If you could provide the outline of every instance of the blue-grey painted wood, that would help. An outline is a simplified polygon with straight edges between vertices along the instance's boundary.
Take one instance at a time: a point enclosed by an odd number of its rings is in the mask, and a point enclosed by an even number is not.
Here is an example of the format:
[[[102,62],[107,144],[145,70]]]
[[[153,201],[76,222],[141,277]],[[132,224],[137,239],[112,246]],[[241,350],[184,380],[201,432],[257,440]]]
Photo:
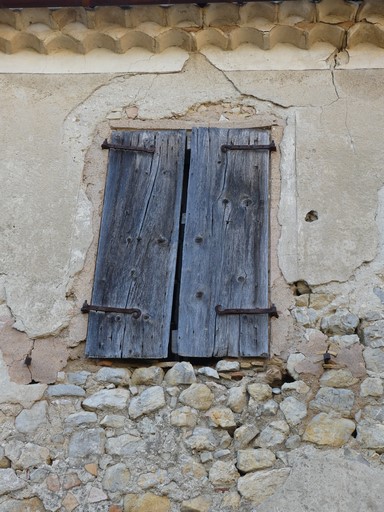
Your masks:
[[[140,319],[134,319],[131,315],[99,312],[89,312],[86,352],[87,357],[128,358],[167,358],[177,249],[185,151],[185,133],[181,131],[153,131],[131,132],[113,132],[112,143],[130,146],[156,146],[155,154],[132,151],[110,150],[106,185],[92,300],[92,304],[124,308],[139,308],[142,312]]]
[[[267,144],[271,141],[269,131],[252,129],[237,130],[209,128],[193,130],[191,144],[191,156],[181,280],[179,322],[177,342],[174,343],[174,350],[182,356],[200,357],[245,356],[266,356],[268,352],[268,335],[269,319],[267,314],[259,315],[217,316],[214,307],[219,304],[224,308],[268,308],[269,212],[269,151],[230,151],[223,153],[220,148],[222,144]]]

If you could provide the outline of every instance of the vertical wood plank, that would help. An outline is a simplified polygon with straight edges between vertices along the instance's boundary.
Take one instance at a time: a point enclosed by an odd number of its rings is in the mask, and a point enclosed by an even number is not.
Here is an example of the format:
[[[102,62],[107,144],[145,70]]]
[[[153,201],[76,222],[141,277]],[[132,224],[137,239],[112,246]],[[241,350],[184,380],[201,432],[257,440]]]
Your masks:
[[[110,150],[109,162],[92,299],[92,304],[124,308],[139,308],[142,312],[140,319],[134,319],[131,315],[99,312],[89,312],[86,352],[87,357],[130,358],[165,358],[168,354],[168,349],[176,257],[177,251],[185,149],[185,134],[181,131],[163,132],[143,131],[139,132],[115,132],[112,136],[112,143],[128,146],[155,146],[155,154],[132,151]]]
[[[259,356],[268,354],[268,315],[217,316],[214,307],[219,304],[224,308],[268,308],[269,203],[268,198],[269,170],[269,151],[230,151],[223,153],[220,148],[222,144],[269,144],[270,132],[262,130],[197,129],[192,133],[191,159],[181,281],[178,345],[179,354],[192,357],[231,356]]]

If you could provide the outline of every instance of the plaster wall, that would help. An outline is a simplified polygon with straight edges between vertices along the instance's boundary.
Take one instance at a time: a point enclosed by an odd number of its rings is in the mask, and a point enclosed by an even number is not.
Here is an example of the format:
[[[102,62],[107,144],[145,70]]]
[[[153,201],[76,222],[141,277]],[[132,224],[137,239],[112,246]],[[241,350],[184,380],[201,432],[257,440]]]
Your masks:
[[[367,376],[380,380],[383,375],[381,326],[384,298],[383,246],[384,175],[380,150],[384,123],[384,100],[381,93],[384,69],[308,69],[284,70],[259,69],[243,71],[226,65],[221,51],[184,55],[177,60],[147,61],[145,71],[80,74],[1,74],[2,118],[0,133],[2,152],[0,167],[1,192],[0,213],[0,384],[6,391],[0,394],[5,440],[15,434],[12,418],[38,404],[55,383],[63,382],[67,375],[86,370],[91,374],[91,384],[83,392],[89,394],[99,386],[93,379],[97,364],[83,359],[86,319],[79,311],[84,300],[90,298],[108,154],[99,147],[115,128],[217,126],[270,126],[279,151],[271,157],[271,301],[276,304],[280,317],[271,321],[271,357],[260,380],[252,371],[248,378],[262,381],[270,370],[298,380],[302,378],[310,389],[304,401],[313,399],[322,373],[321,354],[331,342],[337,349],[337,369],[348,370],[352,380],[332,386],[350,388],[360,397],[358,387]],[[308,490],[302,502],[308,507],[314,506],[317,486],[316,473],[320,466],[325,488],[331,485],[329,474],[346,464],[345,482],[363,472],[368,482],[375,475],[382,480],[381,456],[384,445],[380,437],[378,448],[361,434],[360,445],[352,438],[345,451],[322,452],[321,446],[340,448],[330,438],[319,444],[307,433],[307,440],[320,447],[320,451],[282,455],[281,459],[293,472],[275,474],[272,501],[262,505],[250,495],[242,495],[244,512],[260,505],[256,510],[279,510],[300,481],[303,461],[313,456],[320,464],[308,465]],[[360,421],[362,407],[381,404],[382,393],[357,402],[347,421]],[[356,320],[351,332],[343,328],[338,334],[334,317],[346,311]],[[307,418],[292,427],[300,438],[308,427]],[[372,326],[380,331],[368,344],[363,332]],[[345,483],[339,489],[340,508],[349,491]],[[372,510],[381,510],[378,493],[372,496]],[[23,494],[15,485],[11,497],[20,500]],[[79,410],[79,403],[66,409],[67,414]],[[339,336],[353,335],[355,340],[335,340]],[[46,510],[61,510],[62,504],[49,507],[45,501]],[[183,499],[177,494],[171,510]],[[26,356],[33,358],[29,366],[24,365]],[[316,211],[317,220],[307,215]],[[66,457],[57,452],[58,462]],[[368,499],[362,490],[362,504]]]

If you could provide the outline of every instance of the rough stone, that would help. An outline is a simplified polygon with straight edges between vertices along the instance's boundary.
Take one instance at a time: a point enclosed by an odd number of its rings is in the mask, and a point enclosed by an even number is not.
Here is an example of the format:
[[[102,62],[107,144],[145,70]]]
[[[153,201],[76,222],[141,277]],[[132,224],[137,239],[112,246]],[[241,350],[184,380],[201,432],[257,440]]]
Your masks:
[[[303,381],[299,380],[297,380],[297,381],[284,383],[282,386],[282,393],[285,394],[290,391],[294,391],[300,394],[305,394],[309,392],[310,390],[309,386]]]
[[[25,480],[19,479],[13,469],[0,469],[0,496],[23,488],[28,484]]]
[[[242,449],[246,448],[255,438],[261,431],[253,424],[247,424],[241,426],[235,430],[234,435],[234,440],[237,448]]]
[[[272,396],[272,388],[268,384],[252,383],[254,384],[249,384],[247,388],[250,395],[253,399],[259,402],[267,400],[271,398]]]
[[[239,450],[237,453],[237,468],[242,472],[247,473],[253,471],[267,468],[273,466],[276,459],[275,454],[270,450],[261,448],[257,449]]]
[[[94,463],[84,464],[84,469],[90,474],[94,476],[97,476],[98,474],[98,465]]]
[[[216,370],[219,372],[228,372],[239,371],[240,369],[240,364],[238,361],[220,360],[216,365]]]
[[[29,434],[37,430],[41,426],[47,423],[47,401],[42,401],[35,404],[29,409],[24,410],[16,417],[15,422],[15,427],[19,432]]]
[[[67,379],[69,384],[71,384],[81,386],[86,384],[88,378],[91,373],[92,372],[86,371],[82,371],[78,372],[71,372],[67,374]]]
[[[354,334],[359,323],[359,317],[347,310],[338,310],[336,313],[322,318],[321,325],[321,330],[325,333],[329,335],[347,335]]]
[[[367,326],[362,328],[361,331],[362,341],[364,345],[373,348],[378,348],[384,346],[384,320],[380,320],[375,322],[374,322]]]
[[[117,389],[104,389],[99,391],[85,399],[82,403],[82,407],[87,410],[92,411],[96,410],[113,409],[121,410],[126,409],[130,394],[128,389],[119,388]]]
[[[185,440],[185,444],[194,450],[198,452],[205,451],[214,451],[217,447],[219,443],[215,436],[213,434],[210,429],[205,428],[201,427],[196,427],[191,436]]]
[[[384,453],[384,425],[376,423],[374,424],[363,422],[357,425],[357,441],[361,444],[363,448],[375,450],[379,453]]]
[[[165,406],[165,400],[164,391],[162,387],[158,386],[154,386],[144,390],[140,395],[132,398],[129,407],[129,414],[131,418],[135,419],[145,414],[149,414]]]
[[[71,488],[78,487],[82,483],[77,474],[78,473],[69,473],[64,476],[63,481],[63,489],[66,490],[73,489]]]
[[[92,424],[96,423],[97,421],[97,417],[96,413],[92,412],[85,412],[81,411],[83,412],[74,413],[65,418],[65,422],[66,426],[71,427],[76,427],[81,425]]]
[[[131,479],[131,475],[129,470],[123,463],[119,463],[114,465],[107,468],[103,479],[103,489],[107,491],[120,493],[124,493],[129,485]]]
[[[106,452],[111,455],[122,456],[130,456],[139,451],[143,451],[145,447],[145,443],[141,439],[139,436],[128,434],[124,434],[119,436],[115,437],[108,438],[106,444]]]
[[[50,454],[49,450],[45,447],[32,443],[28,442],[23,446],[20,454],[17,459],[12,458],[10,454],[9,457],[12,461],[14,469],[25,469],[39,466],[50,462]]]
[[[208,410],[211,406],[213,402],[214,396],[209,387],[204,384],[192,384],[190,387],[182,392],[179,397],[179,401],[184,404],[199,410]]]
[[[296,370],[295,368],[298,363],[302,362],[305,358],[304,354],[300,353],[294,353],[289,355],[287,362],[287,370],[290,376],[297,380],[301,378],[299,374]]]
[[[326,445],[335,447],[339,447],[345,444],[350,438],[355,429],[355,423],[348,419],[333,417],[325,413],[318,413],[309,423],[304,433],[303,440],[311,442],[320,445]]]
[[[165,375],[165,382],[169,385],[173,386],[183,384],[193,384],[196,380],[196,376],[193,367],[190,363],[186,362],[179,362],[174,365]]]
[[[260,504],[275,493],[277,489],[283,485],[290,473],[290,469],[284,468],[285,469],[267,470],[248,474],[240,478],[239,478],[237,487],[239,492],[242,496],[256,505]]]
[[[381,379],[379,378],[367,378],[361,383],[360,394],[363,397],[372,396],[377,397],[382,396],[384,391],[383,387],[383,383]]]
[[[82,387],[70,384],[59,384],[55,385],[48,386],[47,392],[47,396],[52,397],[59,397],[70,396],[81,397],[85,396],[85,392]]]
[[[209,479],[211,483],[215,486],[227,486],[231,485],[235,483],[239,477],[239,474],[234,464],[230,462],[218,461],[214,462],[209,472]]]
[[[360,343],[360,339],[358,335],[356,334],[351,334],[353,335],[335,336],[334,336],[330,338],[330,342],[335,344],[341,347],[349,347],[353,345],[358,344]]]
[[[350,416],[355,400],[354,394],[351,390],[345,389],[340,389],[329,387],[324,387],[319,389],[314,400],[310,402],[309,407],[314,410],[330,413],[331,411],[337,412],[344,416]]]
[[[98,371],[94,377],[96,381],[101,382],[114,383],[112,384],[120,385],[129,384],[130,377],[130,373],[127,369],[123,368],[113,368],[103,367]]]
[[[283,443],[286,439],[289,433],[289,425],[285,421],[279,420],[270,423],[267,427],[262,430],[260,434],[256,439],[254,445],[260,447],[265,448],[269,448],[277,445]]]
[[[214,369],[210,367],[201,367],[203,368],[199,368],[197,372],[199,375],[203,375],[214,379],[220,379],[220,377],[217,371]]]
[[[101,420],[100,425],[101,425],[105,427],[116,428],[116,429],[123,428],[127,421],[126,417],[121,415],[108,414]]]
[[[384,353],[383,349],[379,348],[374,348],[368,347],[364,350],[363,355],[366,365],[367,370],[375,373],[384,375]]]
[[[156,366],[152,366],[147,368],[143,367],[144,368],[136,368],[133,373],[131,379],[131,384],[136,385],[142,385],[153,386],[160,385],[164,378],[164,370],[161,368]]]
[[[200,496],[198,497],[190,500],[186,500],[181,503],[181,507],[180,511],[183,512],[208,512],[210,508],[211,503],[211,499]]]
[[[206,415],[209,419],[212,426],[218,427],[226,429],[230,429],[236,426],[236,423],[234,415],[231,409],[222,407],[216,407],[209,410]]]
[[[235,413],[241,413],[245,408],[247,404],[247,395],[245,386],[236,386],[238,387],[233,387],[229,389],[228,394],[227,404],[230,409]]]
[[[74,432],[70,438],[68,448],[68,456],[72,458],[93,458],[101,455],[104,453],[105,435],[103,429],[94,428],[96,429],[86,429],[88,430]]]
[[[301,421],[301,420],[305,418],[307,414],[307,409],[306,404],[300,401],[293,397],[287,397],[281,402],[280,407],[283,413],[288,424],[292,426],[298,425]]]
[[[161,512],[169,512],[171,509],[171,504],[169,498],[160,496],[150,493],[140,494],[142,495],[132,494],[127,494],[124,499],[124,512],[148,512],[152,511]]]
[[[303,307],[295,307],[291,312],[292,316],[297,322],[305,327],[314,327],[318,319],[318,314],[315,309]]]
[[[9,500],[5,503],[3,503],[0,507],[3,507],[4,512],[46,512],[46,508],[44,506],[43,502],[37,497],[28,498],[19,500]]]
[[[67,493],[63,499],[62,504],[65,509],[66,512],[71,512],[77,508],[79,504],[79,502],[76,497],[73,493],[69,492],[70,493]]]
[[[137,483],[142,489],[147,490],[154,487],[168,484],[170,481],[166,470],[157,470],[156,472],[150,473],[145,473],[139,476]]]
[[[102,501],[108,500],[108,496],[100,489],[96,487],[91,487],[90,490],[88,497],[88,502],[91,503],[98,503]]]
[[[320,380],[320,385],[324,387],[345,388],[352,386],[358,382],[358,379],[354,377],[349,369],[331,370],[333,369],[325,371]]]
[[[196,425],[198,417],[197,412],[193,409],[187,406],[175,410],[171,412],[170,421],[171,425],[179,427],[185,427],[194,428]]]
[[[55,474],[50,474],[46,479],[46,484],[48,489],[52,492],[57,492],[59,491],[61,486],[59,477]]]

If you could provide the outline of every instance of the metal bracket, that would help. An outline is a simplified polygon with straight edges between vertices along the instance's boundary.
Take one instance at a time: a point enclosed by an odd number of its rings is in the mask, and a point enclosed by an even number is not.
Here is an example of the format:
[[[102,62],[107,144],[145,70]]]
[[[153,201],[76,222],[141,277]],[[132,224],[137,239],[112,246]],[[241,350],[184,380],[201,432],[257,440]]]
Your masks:
[[[279,316],[276,308],[273,303],[270,308],[261,308],[247,309],[243,308],[235,309],[223,309],[221,305],[216,305],[215,309],[216,313],[220,316],[227,315],[235,315],[246,314],[250,315],[257,314],[255,315],[262,314],[267,314],[274,317],[278,318]]]
[[[121,308],[105,306],[101,306],[89,304],[85,301],[81,309],[81,313],[87,313],[91,311],[110,312],[114,313],[127,314],[131,314],[134,319],[139,319],[142,313],[140,309],[134,308]]]
[[[267,145],[233,145],[225,144],[221,145],[221,151],[226,152],[230,150],[246,150],[259,151],[263,150],[276,151],[276,146],[273,140],[271,143]]]
[[[102,149],[111,149],[129,151],[136,151],[141,152],[154,153],[155,151],[155,147],[153,146],[147,147],[149,148],[134,146],[126,146],[118,144],[114,144],[110,143],[105,139],[101,146]]]

